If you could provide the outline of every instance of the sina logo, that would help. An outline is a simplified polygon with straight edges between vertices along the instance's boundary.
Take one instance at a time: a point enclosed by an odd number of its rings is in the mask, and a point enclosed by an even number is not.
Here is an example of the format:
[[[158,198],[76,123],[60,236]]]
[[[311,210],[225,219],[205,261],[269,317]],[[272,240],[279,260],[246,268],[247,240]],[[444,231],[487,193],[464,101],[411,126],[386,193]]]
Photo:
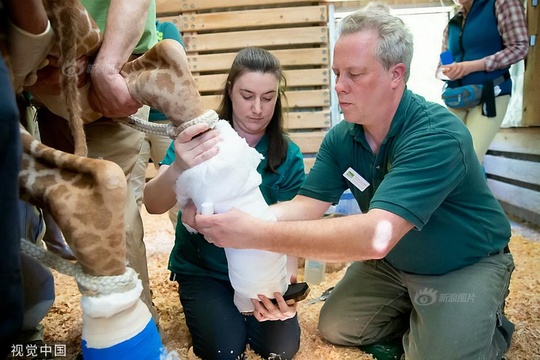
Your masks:
[[[437,290],[436,290],[429,288],[424,288],[415,294],[414,299],[414,303],[420,306],[425,306],[433,304],[436,301],[437,297]]]

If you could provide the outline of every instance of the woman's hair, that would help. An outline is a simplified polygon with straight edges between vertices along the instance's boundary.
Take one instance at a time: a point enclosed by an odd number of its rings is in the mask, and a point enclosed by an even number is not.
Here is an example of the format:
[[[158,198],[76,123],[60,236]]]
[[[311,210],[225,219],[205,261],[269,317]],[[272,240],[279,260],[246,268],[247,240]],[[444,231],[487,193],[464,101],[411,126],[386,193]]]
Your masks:
[[[275,76],[279,83],[277,98],[273,115],[265,131],[268,138],[268,142],[267,165],[266,169],[274,173],[278,166],[285,160],[288,148],[288,144],[283,127],[283,114],[282,105],[285,99],[284,89],[286,88],[286,81],[282,67],[278,59],[265,49],[253,47],[248,47],[239,51],[234,60],[225,83],[222,90],[222,99],[220,104],[217,109],[219,117],[228,121],[233,125],[233,109],[229,91],[233,87],[236,80],[243,74],[247,72],[271,73]]]
[[[405,81],[406,83],[410,75],[410,69],[414,50],[413,41],[413,35],[401,19],[392,15],[379,11],[369,11],[359,10],[343,18],[339,24],[338,31],[339,37],[365,31],[376,31],[379,40],[374,55],[378,59],[387,71],[391,66],[402,63],[406,66]]]

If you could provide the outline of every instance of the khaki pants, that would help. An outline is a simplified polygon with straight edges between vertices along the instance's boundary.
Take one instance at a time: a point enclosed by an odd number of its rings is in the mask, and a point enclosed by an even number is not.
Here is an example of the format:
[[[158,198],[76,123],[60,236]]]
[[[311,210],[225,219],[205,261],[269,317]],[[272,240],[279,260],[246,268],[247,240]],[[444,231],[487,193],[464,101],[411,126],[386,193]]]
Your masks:
[[[128,179],[137,160],[143,140],[144,134],[125,125],[117,123],[107,118],[102,118],[94,122],[84,125],[88,146],[88,156],[92,158],[99,158],[115,162],[121,167]],[[128,193],[125,211],[127,261],[130,268],[131,267],[138,273],[143,285],[143,291],[140,298],[148,307],[156,323],[159,324],[159,316],[152,303],[152,298],[149,283],[145,245],[143,239],[144,233],[142,219],[138,209],[133,191],[128,183]],[[73,153],[73,142],[67,121],[43,108],[38,111],[38,122],[41,141],[47,145],[66,152]],[[135,115],[138,117],[147,118],[149,109],[145,106]]]
[[[442,275],[434,276],[412,274],[397,270],[384,260],[375,260],[352,263],[343,278],[336,286],[322,308],[319,320],[319,329],[322,336],[333,344],[349,346],[368,345],[402,337],[406,360],[436,359],[441,360],[470,359],[500,359],[509,345],[504,338],[504,331],[500,326],[503,322],[503,308],[514,266],[512,254],[497,254],[483,259],[477,263]]]
[[[502,122],[504,119],[510,99],[510,95],[503,95],[495,98],[496,112],[496,116],[491,118],[482,115],[482,106],[480,105],[470,109],[459,109],[447,108],[451,111],[465,123],[471,134],[473,139],[473,145],[478,158],[481,163],[483,162],[483,158],[495,136],[499,130]]]

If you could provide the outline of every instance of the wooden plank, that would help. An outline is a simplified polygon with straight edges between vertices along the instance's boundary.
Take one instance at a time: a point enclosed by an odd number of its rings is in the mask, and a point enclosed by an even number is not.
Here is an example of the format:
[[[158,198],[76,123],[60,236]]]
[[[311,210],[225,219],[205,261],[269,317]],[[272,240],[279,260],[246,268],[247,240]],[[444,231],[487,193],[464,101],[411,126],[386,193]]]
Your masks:
[[[514,128],[502,129],[499,131],[490,145],[489,149],[492,150],[517,153],[540,155],[540,127],[532,127],[530,128]]]
[[[328,87],[330,83],[329,69],[304,69],[302,70],[293,70],[285,71],[285,75],[287,80],[287,87],[317,86],[323,86]],[[209,75],[195,75],[194,79],[200,92],[213,92],[221,90],[227,78],[227,74],[213,74]]]
[[[288,101],[287,100],[286,108],[318,107],[329,107],[331,104],[330,94],[330,90],[326,89],[321,90],[310,90],[292,91],[288,91],[285,93]]]
[[[330,58],[329,50],[326,47],[322,48],[305,48],[297,49],[275,50],[270,50],[280,61],[281,65],[285,68],[292,66],[328,66]],[[197,54],[188,54],[188,60],[191,70],[195,72],[218,71],[228,71],[237,52],[230,53],[210,54],[201,55]]]
[[[200,34],[193,34],[185,33],[184,38],[187,51],[209,51],[239,49],[250,46],[268,47],[271,46],[295,45],[320,44],[328,44],[328,28],[325,26],[311,27],[287,28],[229,32],[225,33]]]
[[[326,133],[325,131],[316,131],[312,132],[295,132],[289,134],[290,138],[298,145],[303,153],[312,153],[314,154],[318,152],[321,143]]]
[[[326,68],[322,69],[311,69],[289,70],[285,70],[285,76],[287,80],[287,87],[317,86],[323,86],[328,87],[330,86],[331,78],[330,70]]]
[[[201,32],[213,30],[222,30],[229,31],[237,29],[241,29],[263,27],[290,27],[297,24],[327,24],[328,21],[327,6],[299,6],[301,7],[277,8],[272,8],[249,10],[217,12],[199,14],[191,13],[187,13],[181,16],[181,31],[186,32]]]
[[[514,159],[497,156],[485,155],[483,165],[486,173],[530,184],[540,185],[540,163]]]
[[[540,192],[535,191],[519,187],[494,180],[488,179],[488,184],[495,197],[500,201],[511,205],[516,208],[529,212],[535,216],[538,222],[540,218]]]
[[[331,128],[331,114],[329,110],[323,110],[325,111],[301,112],[286,112],[285,115],[284,127],[287,129],[303,129],[326,128]]]
[[[225,1],[207,0],[156,0],[156,11],[158,15],[173,13],[178,13],[192,11],[206,10],[232,8],[252,6],[273,5],[302,4],[313,3],[311,0],[293,0],[295,1],[287,0],[229,0]]]
[[[311,169],[312,168],[315,161],[315,157],[304,157],[304,167],[306,175]]]
[[[330,106],[330,91],[326,89],[321,90],[310,90],[286,92],[287,102],[283,104],[285,109],[298,108],[326,107]],[[216,109],[222,96],[220,95],[202,95],[203,104],[206,109]]]
[[[536,34],[536,46],[530,46],[526,59],[526,64],[524,76],[523,93],[523,112],[522,121],[524,126],[540,126],[540,103],[538,100],[540,97],[540,83],[538,80],[540,77],[540,48],[539,44],[540,16],[540,10],[538,6],[532,6],[532,1],[526,1],[527,5],[527,12],[528,34]]]
[[[156,18],[161,22],[170,22],[174,23],[177,28],[179,32],[181,32],[181,28],[180,30],[181,24],[181,16],[177,15],[173,15],[169,16],[165,16]]]

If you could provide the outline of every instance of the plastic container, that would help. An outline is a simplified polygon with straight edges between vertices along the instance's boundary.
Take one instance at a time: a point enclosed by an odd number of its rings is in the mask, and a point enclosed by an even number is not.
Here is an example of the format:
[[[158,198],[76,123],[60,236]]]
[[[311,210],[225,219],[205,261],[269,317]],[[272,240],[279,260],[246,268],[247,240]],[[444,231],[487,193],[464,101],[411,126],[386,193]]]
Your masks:
[[[356,214],[361,213],[361,211],[357,202],[350,190],[346,190],[342,195],[339,202],[336,206],[335,212],[339,214],[346,215]]]
[[[304,281],[314,285],[318,285],[324,280],[326,268],[326,263],[322,261],[307,259],[305,259],[304,277]]]

